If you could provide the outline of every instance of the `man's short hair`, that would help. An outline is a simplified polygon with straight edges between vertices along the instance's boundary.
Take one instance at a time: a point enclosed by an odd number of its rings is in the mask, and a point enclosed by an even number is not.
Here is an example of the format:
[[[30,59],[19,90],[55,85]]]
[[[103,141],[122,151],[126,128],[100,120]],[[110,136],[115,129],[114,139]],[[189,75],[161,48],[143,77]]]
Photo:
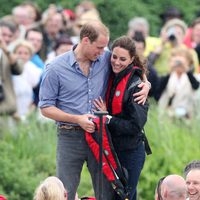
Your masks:
[[[15,33],[17,29],[17,25],[10,21],[0,20],[0,27],[6,27],[13,33]]]
[[[32,28],[27,30],[25,36],[26,39],[30,31],[31,33],[31,31],[41,33],[43,36],[43,34],[40,28],[38,27],[34,27]]]
[[[109,30],[104,24],[99,21],[95,20],[91,20],[93,21],[85,24],[84,24],[82,28],[81,27],[80,35],[80,39],[81,41],[84,37],[88,37],[91,42],[91,43],[95,41],[96,41],[100,34],[104,35],[109,37]]]
[[[188,173],[192,170],[197,170],[195,169],[200,170],[200,160],[195,160],[187,164],[184,170],[184,174],[186,177]]]

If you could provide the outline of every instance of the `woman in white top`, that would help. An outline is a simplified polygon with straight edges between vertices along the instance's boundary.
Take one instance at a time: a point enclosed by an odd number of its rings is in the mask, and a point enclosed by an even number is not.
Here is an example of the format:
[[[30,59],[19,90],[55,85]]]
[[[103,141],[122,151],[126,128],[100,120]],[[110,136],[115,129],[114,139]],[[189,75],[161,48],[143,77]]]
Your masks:
[[[24,68],[22,74],[20,75],[13,76],[13,82],[17,100],[17,116],[22,119],[29,113],[33,100],[33,88],[39,83],[42,71],[42,70],[38,68],[35,64],[30,61],[30,59],[33,53],[33,48],[29,42],[24,40],[20,42],[15,46],[14,51],[14,52],[18,57],[20,59],[24,62]]]

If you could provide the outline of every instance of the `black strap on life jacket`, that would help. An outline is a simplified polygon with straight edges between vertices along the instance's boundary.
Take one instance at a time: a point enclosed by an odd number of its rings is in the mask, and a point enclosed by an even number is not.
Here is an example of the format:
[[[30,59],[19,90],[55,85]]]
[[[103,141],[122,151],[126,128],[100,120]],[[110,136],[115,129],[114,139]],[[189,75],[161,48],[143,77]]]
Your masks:
[[[143,128],[142,135],[142,139],[144,143],[145,151],[147,155],[153,154],[152,153],[152,151],[147,138],[145,132]]]

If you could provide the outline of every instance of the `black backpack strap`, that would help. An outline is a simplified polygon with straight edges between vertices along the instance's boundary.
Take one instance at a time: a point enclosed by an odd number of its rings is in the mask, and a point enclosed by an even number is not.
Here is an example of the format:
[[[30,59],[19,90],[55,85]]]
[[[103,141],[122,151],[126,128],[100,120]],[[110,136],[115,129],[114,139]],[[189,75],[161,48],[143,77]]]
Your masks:
[[[144,128],[143,131],[142,139],[144,143],[146,154],[148,155],[152,154],[152,151],[147,138],[145,134]]]

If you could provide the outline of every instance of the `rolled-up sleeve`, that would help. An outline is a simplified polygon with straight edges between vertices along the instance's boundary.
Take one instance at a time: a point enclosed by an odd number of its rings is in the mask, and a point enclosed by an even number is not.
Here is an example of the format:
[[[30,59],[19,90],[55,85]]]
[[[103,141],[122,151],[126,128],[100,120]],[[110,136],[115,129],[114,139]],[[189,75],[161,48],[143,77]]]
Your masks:
[[[59,79],[56,73],[56,72],[53,67],[48,67],[45,72],[43,76],[43,77],[40,88],[39,97],[40,101],[39,102],[39,107],[42,108],[52,106],[56,106],[56,102],[58,97],[59,89]]]

